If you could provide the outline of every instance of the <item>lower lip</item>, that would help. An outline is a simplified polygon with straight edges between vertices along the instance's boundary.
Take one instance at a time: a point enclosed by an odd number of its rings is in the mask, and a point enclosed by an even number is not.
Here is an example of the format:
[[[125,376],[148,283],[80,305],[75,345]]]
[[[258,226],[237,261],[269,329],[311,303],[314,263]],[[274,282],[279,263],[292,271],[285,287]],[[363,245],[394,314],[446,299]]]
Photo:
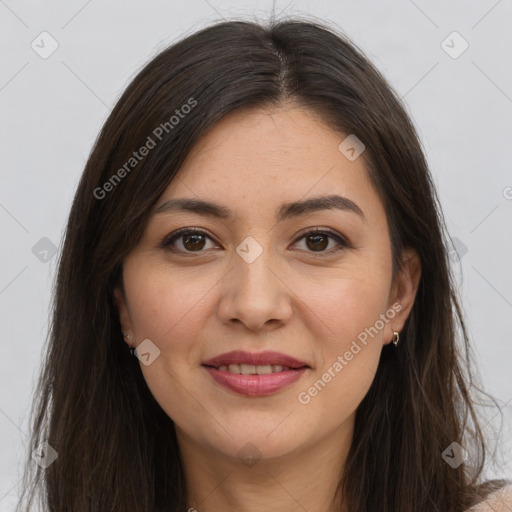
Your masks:
[[[308,368],[306,367],[294,370],[289,370],[270,374],[260,375],[249,375],[235,374],[228,371],[223,371],[212,367],[204,366],[212,378],[219,384],[230,390],[243,395],[252,396],[263,396],[272,394],[286,387],[301,378]]]

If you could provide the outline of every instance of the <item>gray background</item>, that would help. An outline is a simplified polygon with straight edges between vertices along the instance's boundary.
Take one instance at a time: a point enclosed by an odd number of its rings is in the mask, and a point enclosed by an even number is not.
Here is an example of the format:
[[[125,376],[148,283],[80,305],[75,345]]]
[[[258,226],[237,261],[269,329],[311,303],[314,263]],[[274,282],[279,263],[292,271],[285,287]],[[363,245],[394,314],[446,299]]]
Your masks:
[[[496,397],[505,412],[502,437],[497,446],[502,468],[491,468],[489,476],[512,477],[512,398],[510,322],[512,310],[511,235],[512,195],[511,155],[512,79],[510,52],[512,48],[512,4],[511,0],[453,1],[280,1],[189,0],[185,2],[72,0],[65,2],[0,0],[0,135],[1,153],[0,226],[2,237],[0,276],[1,346],[0,377],[0,511],[13,510],[28,438],[28,412],[48,323],[48,310],[56,260],[50,248],[59,248],[72,197],[93,142],[116,99],[143,64],[165,46],[217,19],[235,17],[266,19],[274,7],[276,14],[305,14],[332,21],[368,55],[404,99],[418,129],[439,191],[451,237],[456,238],[460,261],[453,257],[484,388]],[[51,49],[49,36],[39,37],[46,30],[58,44],[58,49],[45,60],[31,47],[32,41],[40,53]],[[499,415],[489,409],[486,422],[499,428]],[[464,42],[449,35],[456,30],[470,46],[461,54]]]

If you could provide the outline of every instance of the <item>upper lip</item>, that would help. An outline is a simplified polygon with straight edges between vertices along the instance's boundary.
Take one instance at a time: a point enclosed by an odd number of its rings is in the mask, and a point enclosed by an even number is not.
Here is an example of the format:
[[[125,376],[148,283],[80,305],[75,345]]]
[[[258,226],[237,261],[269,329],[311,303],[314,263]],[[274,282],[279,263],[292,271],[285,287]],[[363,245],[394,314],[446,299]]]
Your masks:
[[[221,354],[213,358],[207,360],[202,363],[204,365],[218,367],[224,365],[236,364],[263,365],[280,365],[292,368],[300,368],[305,366],[309,367],[308,364],[291,356],[281,353],[269,351],[257,353],[252,353],[244,351],[232,351],[227,353]]]

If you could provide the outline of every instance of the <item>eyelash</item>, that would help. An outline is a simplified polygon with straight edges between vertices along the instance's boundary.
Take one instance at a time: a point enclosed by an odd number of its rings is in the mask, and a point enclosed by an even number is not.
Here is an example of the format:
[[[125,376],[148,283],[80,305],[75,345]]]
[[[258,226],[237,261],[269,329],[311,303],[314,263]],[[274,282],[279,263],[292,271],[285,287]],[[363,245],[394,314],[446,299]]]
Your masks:
[[[306,251],[321,257],[328,256],[350,246],[347,240],[336,232],[327,228],[315,228],[307,231],[299,236],[295,241],[295,243],[304,238],[316,235],[327,235],[339,243],[339,247],[324,252]],[[171,247],[174,242],[185,235],[188,234],[204,235],[211,240],[214,241],[206,232],[196,228],[183,228],[176,231],[164,239],[159,246],[161,248],[173,252],[183,253],[192,255],[195,253],[200,253],[205,251],[184,251]]]

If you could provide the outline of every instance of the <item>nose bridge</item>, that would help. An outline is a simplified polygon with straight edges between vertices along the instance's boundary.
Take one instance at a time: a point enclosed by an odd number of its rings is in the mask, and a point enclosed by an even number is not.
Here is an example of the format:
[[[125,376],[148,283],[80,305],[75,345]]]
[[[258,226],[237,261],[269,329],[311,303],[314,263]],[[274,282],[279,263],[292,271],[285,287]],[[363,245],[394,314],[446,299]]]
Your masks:
[[[235,264],[235,284],[237,293],[241,296],[246,295],[248,299],[260,298],[261,301],[269,299],[276,291],[276,278],[272,269],[276,264],[272,249],[268,244],[264,246],[258,242],[255,238],[248,236],[236,249],[237,256],[234,258]]]
[[[264,246],[251,237],[247,237],[236,249],[237,254],[233,254],[233,263],[234,267],[228,275],[227,287],[223,296],[220,311],[225,320],[237,319],[252,329],[261,328],[269,319],[285,321],[289,315],[291,310],[287,293],[287,288],[277,276],[279,266],[274,253],[270,247]]]

